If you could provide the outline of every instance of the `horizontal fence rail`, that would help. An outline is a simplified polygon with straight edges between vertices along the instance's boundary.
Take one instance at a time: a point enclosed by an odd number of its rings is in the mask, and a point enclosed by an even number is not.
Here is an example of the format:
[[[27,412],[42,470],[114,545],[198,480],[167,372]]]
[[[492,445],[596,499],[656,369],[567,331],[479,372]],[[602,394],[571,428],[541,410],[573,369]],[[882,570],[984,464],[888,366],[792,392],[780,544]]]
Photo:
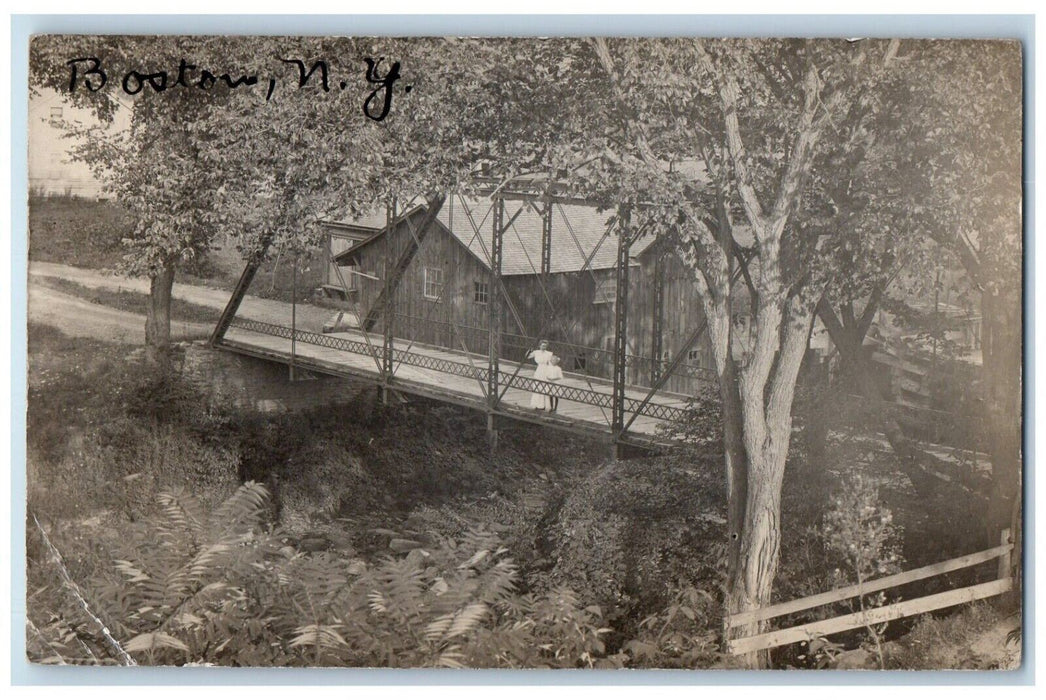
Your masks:
[[[990,549],[870,581],[759,609],[740,612],[726,617],[724,624],[728,633],[731,629],[901,586],[916,581],[975,566],[999,558],[997,578],[988,582],[856,612],[788,628],[727,640],[727,651],[736,655],[814,639],[831,634],[925,613],[1002,594],[1012,590],[1014,581],[1010,574],[1010,557],[1014,546],[1010,539],[1010,530],[1002,530],[1001,544]]]
[[[921,614],[1002,594],[1012,590],[1012,579],[1007,578],[888,605],[805,625],[734,640],[729,643],[729,651],[735,655],[809,640],[831,634]]]
[[[364,355],[380,360],[381,348],[350,339],[305,331],[295,331],[288,327],[252,320],[235,318],[230,322],[230,327],[326,348]],[[611,409],[613,398],[612,393],[549,382],[506,372],[498,371],[499,384],[525,391],[553,396],[569,401]],[[427,355],[406,350],[393,349],[393,362],[474,379],[486,383],[488,375],[488,369],[466,363]],[[670,422],[682,422],[688,414],[687,409],[663,404],[649,403],[643,404],[642,400],[626,397],[624,404],[625,411]]]
[[[753,622],[766,620],[884,590],[927,578],[973,566],[997,558],[1010,550],[1013,545],[1001,545],[991,549],[874,580],[837,589],[805,598],[775,605],[760,609],[738,613],[729,617],[728,624],[730,628]]]

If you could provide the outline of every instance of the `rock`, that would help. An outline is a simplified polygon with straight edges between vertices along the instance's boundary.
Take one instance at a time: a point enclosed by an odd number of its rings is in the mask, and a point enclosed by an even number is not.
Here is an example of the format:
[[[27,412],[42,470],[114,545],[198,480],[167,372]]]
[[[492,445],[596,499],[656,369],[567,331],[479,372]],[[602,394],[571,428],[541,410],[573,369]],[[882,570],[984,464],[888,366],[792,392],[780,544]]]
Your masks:
[[[390,529],[384,528],[373,528],[369,531],[376,535],[390,537],[396,537],[400,534],[398,532]]]
[[[877,654],[872,650],[868,650],[863,648],[859,648],[842,652],[836,656],[830,665],[830,668],[841,670],[869,670],[878,669],[878,659]]]
[[[299,543],[299,549],[308,552],[314,552],[325,551],[329,549],[331,543],[329,538],[323,533],[308,533],[302,537]]]
[[[423,547],[423,543],[416,540],[412,540],[399,538],[392,538],[389,543],[389,549],[398,553],[408,552]]]
[[[348,533],[341,531],[335,530],[328,533],[328,539],[332,548],[336,549],[344,555],[352,557],[355,553],[355,549],[352,544],[352,537]]]

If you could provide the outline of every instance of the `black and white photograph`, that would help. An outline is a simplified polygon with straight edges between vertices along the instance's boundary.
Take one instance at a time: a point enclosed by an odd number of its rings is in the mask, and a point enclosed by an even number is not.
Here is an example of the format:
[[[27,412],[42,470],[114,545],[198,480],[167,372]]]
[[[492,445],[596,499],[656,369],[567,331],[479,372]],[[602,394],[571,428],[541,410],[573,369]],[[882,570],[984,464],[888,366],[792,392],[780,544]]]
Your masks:
[[[1017,671],[1025,661],[1023,592],[1024,46],[1014,39],[812,38],[431,37],[35,34],[29,43],[25,654],[31,665],[415,669]]]

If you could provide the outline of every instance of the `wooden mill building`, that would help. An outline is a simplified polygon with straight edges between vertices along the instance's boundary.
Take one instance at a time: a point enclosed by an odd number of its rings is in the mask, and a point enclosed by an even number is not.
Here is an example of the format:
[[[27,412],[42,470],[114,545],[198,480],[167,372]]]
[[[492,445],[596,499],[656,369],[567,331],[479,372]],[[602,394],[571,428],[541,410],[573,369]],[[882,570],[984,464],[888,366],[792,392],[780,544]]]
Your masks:
[[[370,330],[382,331],[385,315],[378,310],[389,299],[393,334],[424,344],[484,355],[488,352],[492,288],[489,201],[454,195],[447,198],[434,220],[422,230],[427,210],[424,205],[415,206],[393,218],[332,225],[338,227],[341,251],[332,251],[332,265],[340,268],[333,277],[342,284],[345,296],[363,324],[372,319]],[[614,214],[586,204],[550,203],[542,207],[526,201],[508,210],[502,242],[500,279],[505,310],[501,315],[500,356],[520,363],[542,338],[549,340],[565,371],[606,378],[612,377],[618,279],[618,232]],[[650,234],[631,243],[628,259],[626,382],[651,387],[681,350],[685,353],[663,385],[665,390],[692,395],[707,378],[712,362],[705,336],[695,339],[705,320],[689,273],[674,254],[665,253]],[[406,252],[411,254],[391,294],[386,285],[391,267]],[[343,241],[347,233],[359,241],[348,246]]]

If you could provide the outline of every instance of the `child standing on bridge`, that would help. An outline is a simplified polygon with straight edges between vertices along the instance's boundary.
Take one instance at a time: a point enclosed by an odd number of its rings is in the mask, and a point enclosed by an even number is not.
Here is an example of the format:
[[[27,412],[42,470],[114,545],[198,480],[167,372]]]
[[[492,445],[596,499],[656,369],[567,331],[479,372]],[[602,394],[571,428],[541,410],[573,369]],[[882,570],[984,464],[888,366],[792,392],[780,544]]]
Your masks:
[[[560,366],[560,357],[554,354],[549,361],[549,365],[546,371],[546,381],[553,383],[557,383],[563,379],[563,372]],[[549,393],[548,398],[549,407],[548,410],[553,413],[557,411],[558,407],[559,397]]]
[[[549,363],[554,354],[549,350],[549,342],[546,340],[541,340],[538,349],[530,352],[527,359],[533,359],[538,366],[534,374],[534,379],[542,381],[546,381]],[[541,410],[548,410],[548,398],[546,394],[539,392],[534,392],[531,397],[530,404],[531,408]]]

